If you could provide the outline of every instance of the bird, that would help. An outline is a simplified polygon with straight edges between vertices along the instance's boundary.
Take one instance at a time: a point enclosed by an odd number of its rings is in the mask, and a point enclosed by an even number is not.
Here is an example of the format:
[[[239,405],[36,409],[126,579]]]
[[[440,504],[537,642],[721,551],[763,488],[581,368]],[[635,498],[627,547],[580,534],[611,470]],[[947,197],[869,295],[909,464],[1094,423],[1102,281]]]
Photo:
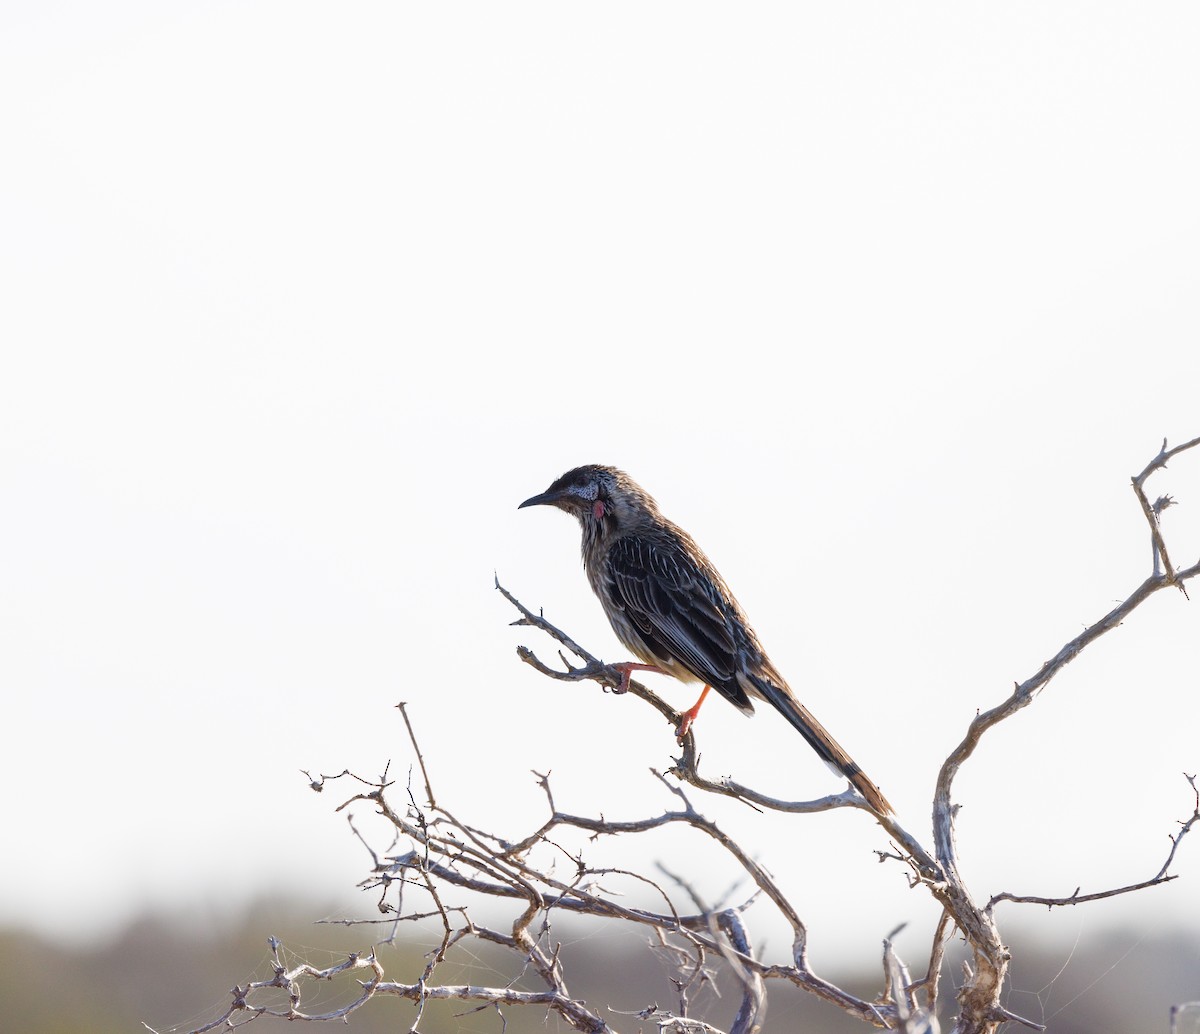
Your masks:
[[[754,714],[753,698],[766,701],[782,714],[829,767],[849,781],[878,815],[894,812],[884,795],[795,695],[768,656],[742,608],[716,568],[688,533],[663,515],[653,497],[624,472],[612,466],[593,464],[570,469],[542,492],[523,501],[518,508],[549,504],[577,518],[582,530],[582,557],[587,576],[619,641],[639,660],[613,665],[622,674],[618,692],[626,692],[633,670],[669,674],[686,683],[701,682],[704,688],[696,704],[682,715],[676,732],[681,743],[711,688],[746,715]]]

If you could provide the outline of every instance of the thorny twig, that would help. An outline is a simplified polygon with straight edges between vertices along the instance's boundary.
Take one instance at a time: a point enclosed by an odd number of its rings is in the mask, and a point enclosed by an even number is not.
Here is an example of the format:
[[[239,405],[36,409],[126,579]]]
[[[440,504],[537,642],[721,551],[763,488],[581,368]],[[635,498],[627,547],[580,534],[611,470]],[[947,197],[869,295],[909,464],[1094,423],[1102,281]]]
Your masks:
[[[1138,474],[1131,478],[1133,487],[1150,527],[1154,553],[1153,575],[1160,575],[1159,563],[1160,559],[1168,583],[1177,585],[1186,598],[1187,592],[1182,579],[1178,577],[1170,561],[1160,527],[1160,516],[1163,511],[1176,503],[1172,497],[1164,495],[1153,504],[1148,501],[1143,487],[1147,478],[1156,471],[1165,468],[1168,460],[1200,443],[1200,437],[1169,449],[1165,437],[1158,455]]]
[[[1200,791],[1197,787],[1197,775],[1183,774],[1191,786],[1194,799],[1194,811],[1188,819],[1179,823],[1181,828],[1170,839],[1170,849],[1165,861],[1157,873],[1145,881],[1097,892],[1080,895],[1078,886],[1070,897],[1049,897],[1015,894],[1004,892],[993,895],[984,908],[990,912],[996,904],[1003,901],[1040,904],[1050,907],[1075,905],[1134,892],[1172,881],[1178,877],[1169,873],[1180,843],[1196,823],[1200,822]]]

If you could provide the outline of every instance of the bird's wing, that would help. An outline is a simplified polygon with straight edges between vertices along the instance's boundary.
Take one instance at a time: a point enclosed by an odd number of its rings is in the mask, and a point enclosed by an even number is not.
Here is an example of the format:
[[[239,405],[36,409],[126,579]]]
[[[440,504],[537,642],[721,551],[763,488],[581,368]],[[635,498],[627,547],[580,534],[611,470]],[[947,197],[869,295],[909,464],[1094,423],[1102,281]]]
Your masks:
[[[735,676],[739,668],[738,647],[731,614],[717,586],[701,571],[679,543],[630,535],[617,540],[609,549],[604,562],[614,601],[621,605],[655,655],[665,660],[671,657],[689,670],[696,678],[713,687],[746,712],[754,708]]]

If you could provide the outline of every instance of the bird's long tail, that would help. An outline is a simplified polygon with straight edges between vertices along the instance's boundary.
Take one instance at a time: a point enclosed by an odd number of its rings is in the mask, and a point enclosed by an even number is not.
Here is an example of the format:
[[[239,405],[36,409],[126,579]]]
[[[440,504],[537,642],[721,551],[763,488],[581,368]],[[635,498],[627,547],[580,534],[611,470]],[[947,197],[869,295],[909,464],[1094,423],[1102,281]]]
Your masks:
[[[750,676],[759,695],[774,706],[800,733],[819,756],[835,770],[847,778],[876,812],[882,815],[893,814],[893,808],[879,789],[811,713],[792,694],[785,686],[781,686],[766,678],[754,674]]]

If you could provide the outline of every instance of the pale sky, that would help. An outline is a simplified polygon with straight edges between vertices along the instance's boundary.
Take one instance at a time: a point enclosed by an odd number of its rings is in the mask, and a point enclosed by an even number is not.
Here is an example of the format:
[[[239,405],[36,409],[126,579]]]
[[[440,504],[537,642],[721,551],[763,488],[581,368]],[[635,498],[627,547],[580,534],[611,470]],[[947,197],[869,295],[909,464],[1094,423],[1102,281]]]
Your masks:
[[[1128,481],[1162,443],[1200,436],[1197,280],[1200,270],[1200,10],[1193,4],[390,4],[288,3],[8,3],[0,16],[0,617],[0,679],[7,707],[0,921],[70,938],[104,935],[147,906],[226,912],[262,892],[286,890],[371,911],[352,889],[369,862],[333,808],[343,797],[309,793],[298,770],[405,771],[411,759],[394,702],[407,699],[441,797],[476,824],[524,837],[544,815],[530,769],[553,770],[560,807],[633,819],[672,804],[647,773],[671,764],[671,731],[634,700],[544,681],[514,658],[519,642],[553,655],[492,590],[493,576],[607,660],[625,660],[578,565],[578,530],[562,513],[515,508],[570,466],[599,461],[628,469],[715,559],[795,690],[887,793],[907,827],[926,843],[934,776],[977,709],[991,707],[1149,574],[1150,541]],[[957,783],[963,873],[975,894],[1095,891],[1152,876],[1192,802],[1181,772],[1199,769],[1200,603],[1163,593],[1076,662],[1032,706],[988,737]],[[913,963],[928,946],[930,904],[871,853],[887,841],[861,813],[782,819],[699,799],[778,875],[812,926],[814,958],[876,958],[880,937],[909,920]],[[714,699],[697,726],[706,769],[794,799],[842,788],[776,714],[748,720]],[[1200,844],[1184,843],[1176,882],[1132,898],[1055,914],[1000,911],[1058,937],[1121,925],[1140,935],[1188,924],[1200,909]],[[1181,564],[1200,557],[1200,454],[1180,458],[1150,486],[1178,497],[1164,531]],[[608,857],[646,866],[671,845],[616,844]],[[658,678],[654,686],[682,707],[694,691]]]

